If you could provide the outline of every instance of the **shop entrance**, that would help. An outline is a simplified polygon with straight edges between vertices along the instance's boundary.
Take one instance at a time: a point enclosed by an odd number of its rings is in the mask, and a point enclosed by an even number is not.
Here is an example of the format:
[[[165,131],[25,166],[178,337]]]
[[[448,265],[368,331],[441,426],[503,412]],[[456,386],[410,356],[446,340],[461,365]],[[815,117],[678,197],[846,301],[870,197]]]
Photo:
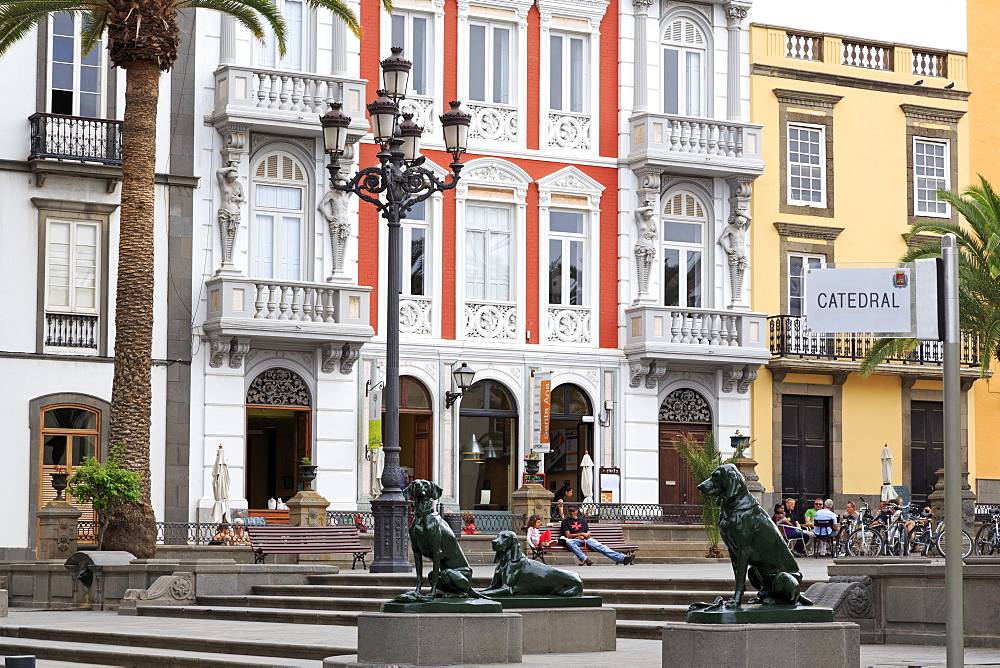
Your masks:
[[[501,383],[491,380],[482,380],[470,386],[462,395],[459,425],[460,459],[459,470],[459,502],[462,510],[489,510],[504,511],[509,509],[510,494],[514,488],[512,459],[518,456],[516,404],[510,391]]]
[[[583,390],[574,384],[561,384],[551,391],[551,423],[549,432],[551,449],[545,457],[546,482],[550,491],[554,492],[567,483],[574,489],[573,501],[581,501],[589,495],[580,486],[580,463],[585,453],[590,451],[592,458],[593,420],[593,413],[590,402]],[[600,497],[591,489],[590,493],[596,500]]]
[[[270,498],[286,500],[304,487],[298,472],[302,457],[312,457],[311,434],[311,403],[308,389],[301,377],[288,369],[274,368],[263,372],[251,384],[247,392],[245,492],[249,508],[265,509]]]

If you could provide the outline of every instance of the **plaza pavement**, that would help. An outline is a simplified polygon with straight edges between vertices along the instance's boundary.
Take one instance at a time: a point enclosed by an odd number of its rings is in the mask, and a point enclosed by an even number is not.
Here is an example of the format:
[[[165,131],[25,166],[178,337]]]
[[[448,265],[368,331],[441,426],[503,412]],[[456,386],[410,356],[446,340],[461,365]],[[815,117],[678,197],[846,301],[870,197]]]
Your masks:
[[[235,639],[257,637],[279,639],[284,643],[299,643],[337,647],[343,650],[356,648],[357,629],[350,626],[325,626],[220,620],[193,620],[177,618],[139,617],[120,617],[113,613],[78,611],[29,611],[12,608],[7,618],[0,618],[0,635],[4,626],[72,627],[81,631],[110,632],[131,635],[155,635],[179,638],[178,646],[183,646],[183,638],[216,640],[222,645]],[[600,668],[625,666],[643,668],[661,665],[661,646],[658,640],[620,639],[615,652],[537,655],[525,655],[523,663],[512,666],[572,666],[576,668]],[[572,567],[585,578],[589,574],[626,579],[640,577],[676,578],[701,578],[713,580],[731,580],[732,574],[728,562],[712,563],[637,565],[627,568],[598,562],[592,567]],[[945,666],[945,647],[900,645],[863,645],[861,649],[861,665],[881,668]],[[1000,649],[966,649],[966,666],[1000,666]],[[799,559],[801,569],[806,580],[825,579],[829,559]],[[88,667],[92,664],[40,660],[36,665],[40,668]],[[294,665],[319,668],[322,662],[299,660]],[[163,656],[176,655],[176,650],[163,649]],[[354,571],[355,576],[363,578],[363,571]]]

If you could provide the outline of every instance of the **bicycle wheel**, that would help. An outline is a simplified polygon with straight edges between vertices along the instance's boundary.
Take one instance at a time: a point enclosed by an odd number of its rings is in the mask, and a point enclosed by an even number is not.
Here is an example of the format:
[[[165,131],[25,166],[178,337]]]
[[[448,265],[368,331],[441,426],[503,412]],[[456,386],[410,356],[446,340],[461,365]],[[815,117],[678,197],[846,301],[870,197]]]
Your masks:
[[[998,551],[998,538],[995,525],[991,523],[987,523],[982,526],[977,533],[975,539],[975,546],[977,554],[982,555],[991,555]]]
[[[916,526],[908,532],[909,550],[909,554],[918,554],[922,556],[926,556],[933,543],[930,539],[929,531],[925,528],[920,526]]]
[[[880,533],[868,528],[860,528],[851,533],[848,537],[847,542],[847,551],[850,556],[879,556],[882,552],[884,542]]]
[[[973,549],[973,542],[968,533],[963,530],[962,533],[962,554],[963,558],[968,557]],[[942,556],[946,556],[945,547],[947,530],[943,530],[937,537],[935,542],[935,546],[937,550]]]

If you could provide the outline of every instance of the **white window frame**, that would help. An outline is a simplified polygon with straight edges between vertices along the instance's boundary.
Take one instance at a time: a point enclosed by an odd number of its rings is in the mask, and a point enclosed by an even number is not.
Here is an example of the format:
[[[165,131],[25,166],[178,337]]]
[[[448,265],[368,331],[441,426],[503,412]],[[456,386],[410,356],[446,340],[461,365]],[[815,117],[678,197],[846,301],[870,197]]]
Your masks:
[[[463,243],[467,249],[469,236],[472,232],[485,234],[485,266],[483,271],[482,296],[475,296],[469,295],[469,279],[467,275],[468,255],[463,266],[463,282],[467,299],[484,302],[509,303],[515,301],[516,282],[514,250],[514,239],[515,213],[512,206],[508,204],[476,201],[466,204],[466,222]],[[491,286],[490,276],[495,261],[494,257],[490,254],[491,240],[495,236],[507,236],[507,264],[506,298],[490,296]],[[494,230],[479,225],[475,222],[472,213],[474,209],[505,211],[507,215],[507,230]]]
[[[434,15],[427,12],[405,9],[394,10],[388,20],[387,41],[387,48],[383,50],[388,52],[388,47],[397,46],[403,47],[403,57],[414,63],[409,79],[408,96],[415,95],[419,97],[433,97],[435,90],[435,40],[436,28]],[[417,65],[415,53],[413,48],[413,27],[414,19],[421,19],[426,21],[427,31],[425,38],[425,45],[422,55],[424,70],[424,91],[418,93],[414,87]],[[402,43],[398,43],[394,37],[396,20],[401,20],[404,24],[403,31],[404,35]]]
[[[787,253],[787,273],[785,285],[786,293],[788,304],[788,315],[792,317],[804,317],[805,303],[807,298],[806,289],[805,273],[808,268],[814,266],[821,269],[827,265],[827,257],[821,254],[794,252]],[[797,297],[793,297],[792,292],[792,281],[798,277],[802,282],[800,291],[801,296]],[[793,274],[792,263],[793,258],[800,259],[802,263],[803,274],[799,275]],[[801,300],[800,313],[797,314],[793,313],[792,299]],[[815,264],[809,263],[815,260]]]
[[[431,259],[431,227],[432,203],[429,198],[423,202],[424,211],[423,218],[411,218],[412,211],[401,222],[401,238],[400,251],[402,255],[402,277],[401,296],[408,296],[428,298],[433,297],[431,269],[433,263]],[[423,233],[423,292],[419,294],[412,293],[412,268],[409,260],[412,256],[411,246],[413,239],[413,231],[420,229]]]
[[[826,208],[828,195],[827,179],[826,150],[827,130],[826,126],[813,124],[793,122],[789,121],[786,126],[786,144],[783,148],[786,159],[786,187],[787,191],[786,200],[788,205],[818,208]],[[806,165],[805,163],[797,162],[793,163],[792,158],[791,132],[793,128],[803,129],[811,132],[815,131],[819,133],[819,141],[818,170],[819,168],[821,196],[819,201],[794,199],[792,183],[793,175],[793,165],[798,166]]]
[[[74,30],[72,52],[73,61],[72,106],[71,116],[82,116],[81,105],[81,75],[84,67],[83,58],[80,51],[82,17],[74,14],[73,19]],[[105,118],[107,108],[107,94],[109,70],[107,63],[107,51],[104,47],[105,43],[103,39],[95,44],[87,58],[99,60],[100,80],[99,89],[96,93],[99,97],[96,113],[92,118]],[[48,112],[53,113],[52,106],[53,78],[54,62],[55,16],[50,16],[48,20],[48,36],[47,51],[46,96],[45,107]]]
[[[516,26],[512,23],[479,19],[469,21],[467,37],[471,45],[471,32],[473,27],[483,27],[485,37],[483,75],[484,99],[480,100],[473,97],[471,76],[472,78],[471,48],[469,52],[468,75],[466,82],[469,92],[468,97],[470,102],[490,105],[517,106],[519,100],[517,92],[517,37]],[[504,101],[495,99],[495,92],[498,80],[497,73],[497,64],[494,57],[494,39],[496,30],[506,31],[508,35],[508,54],[506,87],[508,100]]]
[[[660,225],[659,236],[660,249],[659,256],[659,269],[660,285],[658,301],[666,307],[691,309],[708,308],[712,298],[710,290],[708,266],[710,259],[708,241],[713,212],[704,198],[700,197],[691,190],[684,188],[670,190],[661,198],[659,216]],[[666,279],[664,263],[667,249],[678,251],[678,304],[667,304],[666,295]],[[689,252],[700,252],[700,304],[688,304],[688,295],[684,279],[688,274]],[[665,213],[666,203],[679,194],[693,198],[702,209],[703,218],[689,217]],[[666,239],[666,222],[674,222],[690,225],[697,224],[701,226],[701,242],[686,242]]]
[[[576,114],[588,114],[591,108],[590,91],[590,35],[579,33],[563,31],[549,31],[549,80],[547,102],[550,111],[560,111]],[[573,109],[572,60],[568,56],[572,40],[579,40],[582,44],[580,64],[581,70],[581,76],[579,93],[580,101],[580,109]],[[560,99],[557,106],[552,106],[552,94],[554,87],[551,74],[553,61],[556,57],[551,47],[554,37],[562,38],[562,54],[560,66],[560,76],[561,90]]]
[[[279,282],[292,281],[310,281],[312,276],[312,262],[309,241],[313,233],[308,203],[313,191],[308,172],[301,161],[288,152],[278,149],[268,151],[253,161],[250,173],[250,197],[249,272],[252,278],[268,279]],[[300,222],[299,253],[299,268],[298,277],[280,277],[282,260],[284,251],[282,246],[284,223],[282,217],[297,216]],[[257,189],[259,185],[301,189],[301,208],[296,210],[257,205]],[[272,243],[272,276],[258,275],[256,267],[260,250],[258,242],[257,216],[261,214],[273,216]],[[260,164],[273,154],[289,158],[302,172],[305,180],[300,182],[277,178],[257,177],[255,174]]]
[[[66,219],[54,217],[46,219],[45,244],[45,274],[44,297],[45,311],[52,313],[100,315],[101,309],[101,281],[103,269],[102,260],[103,245],[102,240],[102,226],[99,221]],[[55,305],[50,300],[52,286],[51,263],[51,248],[53,243],[52,224],[70,225],[69,257],[67,262],[68,282],[68,305]],[[74,279],[77,273],[78,253],[78,243],[79,227],[90,227],[94,229],[95,244],[94,249],[95,258],[93,291],[94,295],[94,307],[83,307],[77,304],[77,290]]]
[[[919,136],[914,136],[912,147],[913,190],[914,216],[942,218],[951,218],[951,205],[941,201],[935,197],[931,200],[921,199],[920,192],[927,189],[919,187],[919,183],[922,178],[929,178],[924,175],[918,173],[918,145],[922,144],[939,146],[943,147],[943,178],[935,177],[929,177],[935,181],[941,183],[939,187],[947,190],[951,190],[951,170],[950,141],[946,139],[938,139]],[[930,211],[926,207],[933,204],[936,210]],[[934,187],[932,194],[939,189]]]
[[[660,81],[661,90],[660,103],[665,114],[704,118],[711,116],[710,105],[712,94],[710,89],[711,59],[711,33],[692,18],[685,15],[675,15],[664,21],[660,44],[659,60],[661,76]],[[677,59],[675,76],[677,89],[677,111],[668,110],[666,77],[668,68],[666,50],[677,52]],[[701,38],[702,44],[673,39],[669,34],[673,25],[679,21],[689,23]],[[694,107],[689,90],[692,78],[688,66],[688,54],[697,54],[700,58],[700,70],[697,77],[699,87],[698,106]]]
[[[286,15],[286,3],[293,2],[302,6],[301,38],[297,54],[295,53],[289,30],[288,37],[287,50],[284,56],[278,54],[272,30],[267,22],[263,22],[265,34],[264,44],[254,39],[254,63],[256,67],[275,70],[301,72],[315,72],[315,13],[306,0],[275,0],[278,9],[282,16]],[[300,60],[297,64],[293,61],[296,57]]]
[[[590,261],[588,237],[589,233],[588,217],[585,211],[566,207],[552,208],[548,212],[548,224],[546,231],[549,243],[545,244],[546,268],[550,267],[552,259],[551,254],[551,241],[560,241],[561,248],[562,266],[560,279],[561,293],[559,302],[552,302],[550,295],[550,271],[546,270],[543,275],[547,286],[545,304],[549,306],[589,306],[591,297],[588,283],[592,267],[597,266]],[[570,304],[571,267],[567,259],[573,243],[580,243],[583,272],[583,277],[579,280],[580,304]],[[552,231],[551,226],[553,213],[569,213],[580,217],[581,228],[579,233],[562,232]]]

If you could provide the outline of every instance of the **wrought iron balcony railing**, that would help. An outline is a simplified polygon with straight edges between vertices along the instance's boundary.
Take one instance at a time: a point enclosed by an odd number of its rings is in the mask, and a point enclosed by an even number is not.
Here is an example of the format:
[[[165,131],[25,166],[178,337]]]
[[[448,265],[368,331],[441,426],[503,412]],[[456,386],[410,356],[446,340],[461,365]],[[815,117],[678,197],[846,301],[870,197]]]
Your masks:
[[[121,165],[122,121],[60,115],[47,113],[36,113],[29,117],[30,127],[30,149],[29,160],[44,158],[93,162],[117,166]]]
[[[803,317],[781,315],[768,317],[769,346],[773,357],[795,357],[839,361],[861,361],[880,337],[870,334],[819,334],[809,331]],[[905,357],[887,358],[888,363],[919,365],[941,365],[943,361],[943,344],[934,340],[923,343]],[[976,367],[980,365],[981,345],[977,337],[962,335],[960,361],[963,366]]]
[[[99,340],[99,315],[53,313],[45,312],[45,338],[44,345],[49,348],[70,348],[82,351],[91,351],[96,353]]]

